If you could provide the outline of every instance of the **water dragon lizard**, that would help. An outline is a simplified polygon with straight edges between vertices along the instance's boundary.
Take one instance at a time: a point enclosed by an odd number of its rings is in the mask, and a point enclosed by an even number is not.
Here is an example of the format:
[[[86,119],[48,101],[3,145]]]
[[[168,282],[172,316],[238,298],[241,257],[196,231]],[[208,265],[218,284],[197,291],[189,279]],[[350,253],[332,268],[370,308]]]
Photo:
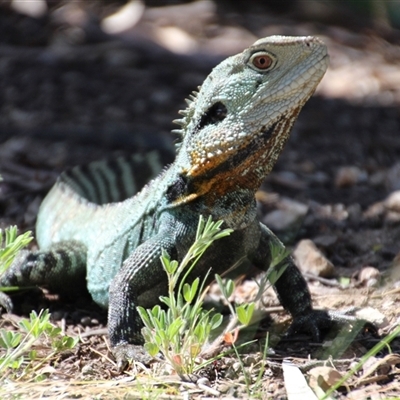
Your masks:
[[[145,169],[145,160],[138,155],[109,162],[98,162],[85,167],[77,167],[62,174],[41,205],[36,226],[36,235],[40,250],[22,252],[10,268],[0,279],[0,286],[46,285],[55,290],[67,290],[86,278],[86,285],[94,301],[108,310],[108,331],[113,352],[120,366],[129,358],[139,359],[142,347],[141,322],[136,309],[138,305],[150,307],[159,302],[159,296],[166,294],[167,278],[160,261],[161,250],[165,249],[173,259],[181,260],[194,240],[199,215],[225,221],[223,226],[233,228],[233,234],[214,243],[197,265],[192,275],[202,277],[212,265],[212,275],[226,271],[239,260],[245,258],[261,270],[266,270],[270,263],[270,242],[283,246],[273,233],[257,220],[255,194],[266,176],[271,170],[283,148],[301,108],[313,93],[328,67],[327,47],[317,38],[272,36],[259,40],[239,54],[228,58],[213,69],[200,88],[189,97],[187,108],[181,112],[182,118],[174,121],[181,126],[177,131],[181,136],[175,161],[143,188],[137,186],[136,176]],[[289,256],[287,268],[274,287],[282,305],[294,317],[290,331],[310,331],[317,340],[320,336],[320,331],[330,320],[328,313],[314,310],[306,282]],[[10,311],[12,305],[11,300],[2,294],[0,302]]]

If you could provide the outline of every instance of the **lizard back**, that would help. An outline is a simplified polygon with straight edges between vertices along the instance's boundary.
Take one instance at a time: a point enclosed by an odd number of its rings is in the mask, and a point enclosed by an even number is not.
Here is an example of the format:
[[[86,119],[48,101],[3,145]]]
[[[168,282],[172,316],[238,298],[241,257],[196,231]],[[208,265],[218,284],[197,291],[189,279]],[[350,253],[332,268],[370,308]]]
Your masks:
[[[103,282],[110,282],[117,272],[128,255],[141,243],[154,233],[153,212],[158,208],[158,203],[146,186],[155,176],[158,181],[163,176],[162,169],[169,158],[168,154],[153,151],[145,154],[139,154],[91,163],[87,165],[75,167],[61,174],[56,183],[41,204],[36,225],[36,238],[41,249],[49,248],[54,244],[72,240],[84,244],[87,249],[87,273],[88,289],[97,303],[106,307],[108,299],[108,286]]]

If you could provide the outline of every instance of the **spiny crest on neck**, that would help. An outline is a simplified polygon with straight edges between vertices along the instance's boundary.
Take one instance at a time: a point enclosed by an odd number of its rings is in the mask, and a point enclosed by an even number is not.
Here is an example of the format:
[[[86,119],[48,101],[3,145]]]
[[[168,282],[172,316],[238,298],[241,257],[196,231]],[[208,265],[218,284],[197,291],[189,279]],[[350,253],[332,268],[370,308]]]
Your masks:
[[[172,122],[180,126],[180,128],[174,129],[171,132],[176,135],[178,135],[178,138],[175,144],[176,150],[179,150],[188,125],[189,125],[190,121],[194,114],[197,97],[199,93],[198,91],[194,91],[184,100],[187,104],[187,108],[177,112],[184,117],[173,120]],[[200,86],[198,86],[198,90],[200,90]]]

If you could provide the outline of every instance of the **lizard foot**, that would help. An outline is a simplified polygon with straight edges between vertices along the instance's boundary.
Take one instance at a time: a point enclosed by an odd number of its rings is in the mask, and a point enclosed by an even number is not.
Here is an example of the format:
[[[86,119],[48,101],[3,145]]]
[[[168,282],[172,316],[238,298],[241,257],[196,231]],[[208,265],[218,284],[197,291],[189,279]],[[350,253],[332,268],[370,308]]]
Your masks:
[[[142,345],[135,345],[126,343],[122,343],[112,348],[112,351],[117,363],[117,368],[119,372],[122,372],[127,366],[130,361],[134,360],[142,363],[148,365],[153,361],[158,360],[149,355]]]
[[[321,342],[322,337],[321,332],[333,329],[338,329],[346,325],[352,325],[357,327],[361,330],[366,328],[373,332],[377,333],[376,327],[371,323],[365,320],[352,316],[347,315],[348,311],[346,310],[342,312],[338,311],[313,310],[309,313],[302,316],[295,317],[293,321],[285,335],[286,336],[290,336],[298,332],[306,332],[311,334],[314,341]]]

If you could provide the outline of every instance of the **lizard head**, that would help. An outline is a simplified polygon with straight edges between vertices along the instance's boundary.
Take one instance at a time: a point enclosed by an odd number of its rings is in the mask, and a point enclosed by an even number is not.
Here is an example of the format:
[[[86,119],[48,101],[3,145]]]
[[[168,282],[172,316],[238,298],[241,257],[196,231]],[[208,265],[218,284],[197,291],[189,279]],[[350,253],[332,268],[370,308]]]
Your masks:
[[[176,121],[181,127],[182,139],[175,164],[179,180],[172,185],[170,200],[180,202],[186,202],[207,193],[220,196],[238,189],[249,189],[256,191],[275,163],[289,135],[292,126],[303,105],[312,94],[327,69],[328,61],[326,46],[319,40],[313,37],[293,37],[273,36],[259,40],[241,53],[228,58],[217,66],[205,80],[198,93],[194,93],[188,101],[188,108],[180,113],[185,117]]]

